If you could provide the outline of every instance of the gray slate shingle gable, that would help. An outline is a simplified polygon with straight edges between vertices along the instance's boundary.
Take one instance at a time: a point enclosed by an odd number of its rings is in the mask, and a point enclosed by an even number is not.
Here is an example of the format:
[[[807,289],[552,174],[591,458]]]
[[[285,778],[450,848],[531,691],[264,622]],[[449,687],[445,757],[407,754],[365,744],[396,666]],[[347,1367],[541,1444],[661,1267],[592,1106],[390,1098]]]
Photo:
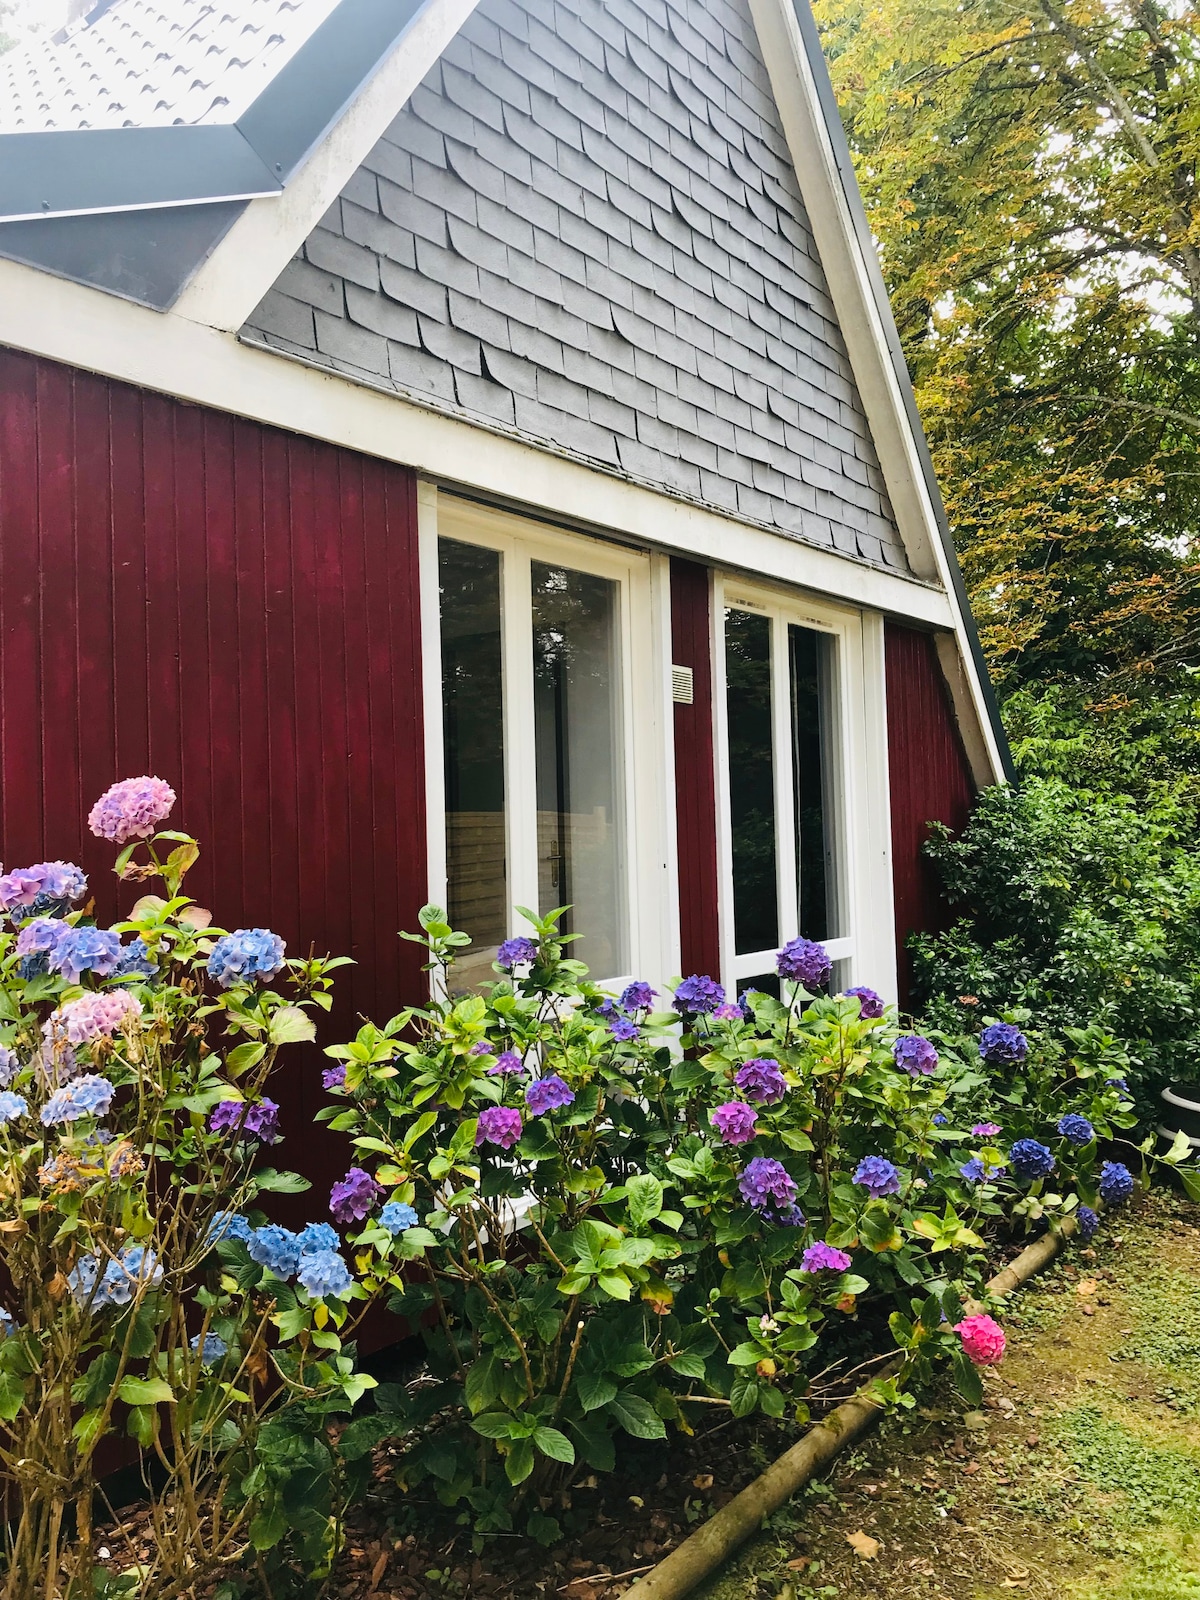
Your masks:
[[[744,0],[484,0],[242,330],[242,337],[521,436],[739,517],[899,570],[908,569]]]

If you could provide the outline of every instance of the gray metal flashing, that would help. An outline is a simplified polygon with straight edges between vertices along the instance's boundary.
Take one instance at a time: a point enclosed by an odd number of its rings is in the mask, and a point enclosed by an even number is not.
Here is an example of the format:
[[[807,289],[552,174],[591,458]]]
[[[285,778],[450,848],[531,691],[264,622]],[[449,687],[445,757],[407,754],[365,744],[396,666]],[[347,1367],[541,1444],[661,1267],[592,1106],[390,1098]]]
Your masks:
[[[281,193],[287,180],[354,99],[421,10],[427,0],[342,0],[235,123],[0,134],[0,254],[125,296],[158,309],[167,309],[249,199]],[[212,217],[198,224],[195,211],[209,206]]]
[[[888,355],[897,379],[965,631],[1007,781],[1016,782],[1017,774],[990,672],[981,645],[952,534],[875,245],[818,30],[808,0],[792,1],[841,183],[887,343]]]

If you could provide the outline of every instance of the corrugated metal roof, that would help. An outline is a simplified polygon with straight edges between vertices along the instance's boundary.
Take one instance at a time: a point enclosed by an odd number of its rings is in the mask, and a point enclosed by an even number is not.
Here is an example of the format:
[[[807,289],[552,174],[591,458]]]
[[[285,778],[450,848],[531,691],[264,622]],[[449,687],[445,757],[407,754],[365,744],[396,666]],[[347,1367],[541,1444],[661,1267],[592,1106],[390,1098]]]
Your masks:
[[[37,39],[0,57],[0,133],[233,123],[334,9],[338,0],[116,0],[106,6],[101,0],[88,14],[49,39]]]

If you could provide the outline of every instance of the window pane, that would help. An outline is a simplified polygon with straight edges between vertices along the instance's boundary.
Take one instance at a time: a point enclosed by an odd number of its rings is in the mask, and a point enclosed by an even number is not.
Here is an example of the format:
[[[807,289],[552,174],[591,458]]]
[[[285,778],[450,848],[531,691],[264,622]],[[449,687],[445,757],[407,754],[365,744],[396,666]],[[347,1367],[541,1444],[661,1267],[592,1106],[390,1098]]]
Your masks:
[[[542,914],[563,904],[572,907],[560,926],[582,936],[573,951],[599,977],[623,975],[627,969],[621,872],[620,747],[616,628],[617,583],[561,567],[532,562],[535,741],[538,824],[539,907]]]
[[[494,976],[490,966],[507,931],[504,747],[499,553],[444,538],[439,543],[440,609],[444,738],[448,915],[453,927],[470,934],[474,942],[455,965],[456,986],[469,987]]]
[[[771,619],[731,609],[725,618],[729,766],[733,869],[735,949],[738,954],[768,949],[778,944],[778,920],[771,682]]]
[[[799,925],[801,936],[821,940],[841,936],[836,851],[834,661],[835,640],[830,636],[795,624],[789,627],[789,646],[797,850]]]

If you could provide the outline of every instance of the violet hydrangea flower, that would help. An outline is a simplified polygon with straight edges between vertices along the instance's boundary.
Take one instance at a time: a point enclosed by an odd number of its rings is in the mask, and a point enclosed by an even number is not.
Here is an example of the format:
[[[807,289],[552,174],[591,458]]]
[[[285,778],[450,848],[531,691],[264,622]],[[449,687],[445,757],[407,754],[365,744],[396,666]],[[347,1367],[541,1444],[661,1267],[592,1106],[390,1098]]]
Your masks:
[[[914,1078],[932,1075],[936,1070],[938,1063],[938,1053],[931,1041],[920,1035],[910,1034],[898,1037],[893,1046],[893,1057],[897,1067]]]
[[[322,1070],[322,1082],[324,1090],[329,1091],[345,1088],[346,1074],[346,1065],[339,1062],[333,1066]]]
[[[45,917],[25,923],[18,934],[15,953],[27,963],[40,963],[40,970],[46,970],[49,956],[54,950],[62,936],[71,931],[70,924],[60,919]]]
[[[1077,1209],[1078,1229],[1079,1235],[1085,1244],[1090,1242],[1098,1230],[1100,1219],[1096,1212],[1091,1208],[1081,1203]]]
[[[40,862],[31,867],[16,870],[0,878],[0,910],[10,913],[20,910],[25,916],[34,917],[50,913],[60,914],[86,894],[87,878],[78,866],[62,861]]]
[[[725,1001],[725,987],[706,975],[694,975],[682,980],[675,990],[672,1003],[675,1010],[682,1015],[699,1015],[712,1013]]]
[[[219,1102],[210,1115],[208,1127],[211,1132],[237,1131],[244,1137],[254,1137],[268,1145],[275,1143],[279,1136],[279,1105],[265,1096],[260,1102],[249,1104],[243,1101],[231,1100]]]
[[[974,1137],[983,1138],[991,1138],[997,1135],[1002,1131],[1000,1126],[992,1122],[985,1122],[973,1125],[970,1131]]]
[[[614,1039],[620,1042],[627,1042],[637,1039],[640,1035],[640,1028],[630,1018],[618,1016],[609,1022],[609,1031]]]
[[[635,981],[626,987],[620,997],[620,1004],[626,1011],[649,1010],[657,993],[647,982]]]
[[[331,1188],[330,1209],[335,1221],[344,1226],[365,1218],[384,1191],[369,1173],[358,1167],[351,1167],[343,1179],[335,1183]]]
[[[170,812],[176,801],[175,793],[166,782],[156,777],[143,776],[121,781],[110,787],[93,806],[88,817],[88,824],[93,834],[122,846],[134,839],[149,837]]]
[[[541,1116],[552,1110],[571,1104],[575,1098],[574,1093],[559,1075],[552,1074],[531,1083],[526,1090],[525,1095],[526,1105],[533,1116]]]
[[[877,1020],[883,1017],[885,1009],[884,1001],[879,994],[867,986],[855,986],[844,990],[844,997],[857,997],[860,1002],[860,1020]]]
[[[0,1088],[8,1088],[14,1080],[20,1068],[19,1059],[14,1051],[9,1047],[0,1045]]]
[[[1108,1206],[1113,1207],[1122,1204],[1130,1198],[1134,1190],[1135,1180],[1128,1167],[1121,1163],[1105,1162],[1102,1166],[1098,1185],[1100,1196]]]
[[[1028,1050],[1027,1040],[1019,1028],[1012,1024],[1000,1022],[992,1024],[982,1031],[979,1041],[980,1054],[986,1063],[995,1066],[1017,1064],[1025,1060]]]
[[[739,1022],[747,1020],[744,1008],[740,1005],[726,1001],[719,1005],[712,1014],[715,1020],[722,1021]]]
[[[523,1064],[519,1056],[514,1052],[510,1050],[500,1053],[493,1065],[485,1069],[487,1076],[504,1076],[519,1073],[524,1070]]]
[[[710,1114],[710,1121],[725,1143],[732,1145],[742,1144],[751,1141],[755,1136],[755,1129],[758,1113],[752,1106],[741,1101],[731,1101],[716,1107]]]
[[[879,1198],[899,1192],[901,1185],[899,1172],[893,1163],[883,1157],[871,1155],[861,1159],[853,1175],[853,1183],[866,1189],[872,1198]]]
[[[798,938],[788,942],[778,953],[776,959],[776,970],[780,977],[797,983],[810,993],[815,993],[827,987],[832,971],[832,962],[823,944],[803,938]]]
[[[504,970],[510,972],[518,965],[535,963],[538,956],[538,947],[534,941],[526,937],[517,937],[503,941],[497,952],[496,964]]]
[[[1010,1159],[1014,1174],[1027,1181],[1051,1175],[1055,1168],[1055,1159],[1051,1151],[1043,1144],[1030,1138],[1024,1138],[1014,1142],[1010,1151]]]
[[[763,1211],[774,1208],[781,1209],[792,1206],[798,1190],[794,1181],[779,1161],[766,1157],[755,1157],[747,1164],[738,1181],[739,1190],[744,1201],[756,1209]]]
[[[787,1084],[778,1062],[771,1059],[753,1059],[746,1062],[736,1073],[734,1082],[750,1102],[760,1105],[770,1105],[783,1099],[787,1091]]]
[[[1088,1119],[1080,1114],[1070,1112],[1063,1115],[1058,1122],[1056,1132],[1073,1145],[1081,1148],[1092,1142],[1095,1137],[1094,1127]]]
[[[481,1111],[477,1123],[475,1142],[476,1148],[485,1143],[492,1143],[504,1149],[510,1149],[520,1140],[523,1130],[522,1117],[517,1109],[501,1106],[490,1106]]]
[[[156,969],[148,947],[142,938],[136,936],[129,944],[122,946],[119,960],[111,975],[124,980],[141,978],[148,979],[155,977]]]
[[[258,979],[271,980],[282,970],[285,962],[285,942],[277,935],[266,929],[240,929],[217,940],[208,958],[207,972],[223,988],[230,988],[236,984],[253,982]]]
[[[799,1271],[807,1273],[815,1273],[823,1271],[845,1272],[851,1267],[851,1258],[849,1254],[824,1242],[816,1242],[804,1251]]]

